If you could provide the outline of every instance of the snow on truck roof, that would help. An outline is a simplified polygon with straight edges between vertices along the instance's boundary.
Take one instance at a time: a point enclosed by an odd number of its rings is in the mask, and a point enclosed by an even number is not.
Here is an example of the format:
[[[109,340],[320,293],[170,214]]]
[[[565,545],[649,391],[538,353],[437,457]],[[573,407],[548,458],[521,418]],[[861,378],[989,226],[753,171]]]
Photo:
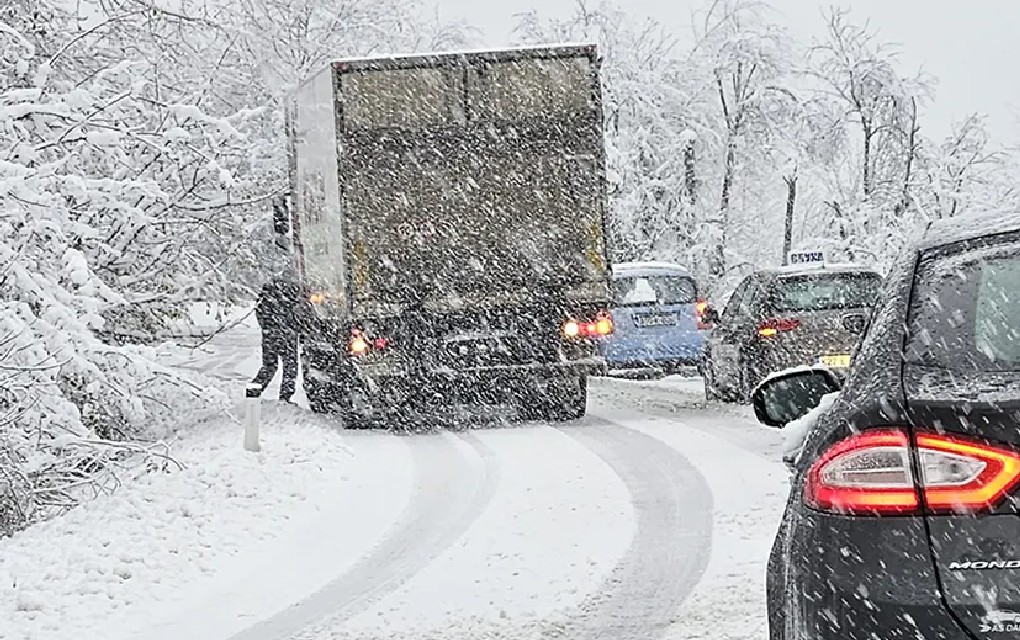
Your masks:
[[[657,273],[668,272],[673,274],[689,276],[691,275],[688,269],[678,264],[666,262],[644,261],[637,261],[635,262],[623,262],[613,264],[612,269],[614,276],[632,275],[639,275],[643,273]]]
[[[537,45],[530,45],[500,48],[496,49],[488,48],[422,52],[399,53],[362,57],[352,57],[333,60],[332,65],[338,65],[345,64],[359,66],[365,63],[374,63],[386,61],[405,61],[425,59],[436,57],[444,57],[467,56],[476,57],[497,56],[504,53],[517,54],[539,53],[553,51],[568,53],[578,53],[597,52],[597,44],[590,42],[563,42]]]
[[[999,234],[1020,231],[1020,211],[990,211],[976,214],[963,215],[931,221],[914,245],[921,251],[959,242]]]

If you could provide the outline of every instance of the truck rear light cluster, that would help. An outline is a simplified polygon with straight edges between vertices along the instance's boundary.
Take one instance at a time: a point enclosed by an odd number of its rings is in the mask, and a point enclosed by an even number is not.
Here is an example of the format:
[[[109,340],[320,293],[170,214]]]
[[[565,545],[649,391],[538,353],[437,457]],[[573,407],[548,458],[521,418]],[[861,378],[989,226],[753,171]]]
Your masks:
[[[609,313],[599,313],[593,321],[581,321],[569,319],[562,323],[561,327],[561,331],[564,336],[571,339],[594,339],[607,337],[615,331],[613,320]]]
[[[369,338],[361,329],[353,329],[348,344],[348,353],[352,356],[362,356],[374,352],[384,351],[390,344],[389,340],[383,337]]]
[[[909,434],[902,429],[882,429],[856,434],[834,445],[809,470],[804,489],[805,502],[812,508],[825,512],[856,515],[916,515],[924,512],[967,514],[986,511],[1000,504],[1020,483],[1020,451],[963,437],[922,431],[916,435],[917,465],[911,457]]]
[[[784,332],[792,331],[800,327],[801,321],[797,318],[769,318],[760,322],[757,329],[757,334],[761,337],[766,338],[770,338]]]

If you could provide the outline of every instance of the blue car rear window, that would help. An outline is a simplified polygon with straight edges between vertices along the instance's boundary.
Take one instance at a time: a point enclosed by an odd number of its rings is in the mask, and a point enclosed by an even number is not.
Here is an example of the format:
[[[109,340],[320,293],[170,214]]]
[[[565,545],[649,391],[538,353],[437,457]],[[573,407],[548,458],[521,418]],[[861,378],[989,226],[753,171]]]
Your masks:
[[[660,305],[665,306],[695,303],[697,299],[697,288],[693,279],[685,276],[655,275],[648,276],[630,276],[620,277],[614,280],[614,307],[634,307]]]

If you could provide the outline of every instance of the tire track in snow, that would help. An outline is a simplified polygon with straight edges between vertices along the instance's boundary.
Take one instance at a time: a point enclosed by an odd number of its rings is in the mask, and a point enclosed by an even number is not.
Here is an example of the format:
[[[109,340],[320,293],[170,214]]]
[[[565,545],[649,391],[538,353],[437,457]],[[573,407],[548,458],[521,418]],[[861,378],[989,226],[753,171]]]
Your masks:
[[[650,640],[664,635],[684,599],[690,595],[705,571],[710,555],[713,517],[711,489],[703,476],[684,456],[651,436],[606,420],[593,419],[578,427],[560,427],[563,432],[579,441],[603,459],[625,483],[631,494],[637,521],[637,531],[629,552],[618,564],[601,590],[580,606],[576,614],[570,616],[556,636],[589,640]]]
[[[230,640],[280,640],[326,636],[344,621],[376,603],[399,587],[449,548],[481,514],[493,497],[498,479],[498,468],[493,455],[481,442],[469,434],[454,435],[441,431],[436,435],[408,436],[414,462],[416,483],[406,510],[389,534],[369,553],[347,571],[306,599],[234,636]],[[334,535],[344,535],[344,531],[335,531]]]
[[[758,425],[750,408],[737,405],[720,405],[713,403],[707,406],[696,406],[690,395],[677,392],[668,388],[614,386],[610,383],[600,383],[599,387],[594,389],[589,399],[591,412],[611,421],[622,422],[633,419],[635,412],[659,419],[665,418],[683,423],[685,427],[697,429],[711,435],[722,438],[743,450],[772,461],[781,458],[783,438],[779,430]],[[745,408],[748,415],[740,415]]]

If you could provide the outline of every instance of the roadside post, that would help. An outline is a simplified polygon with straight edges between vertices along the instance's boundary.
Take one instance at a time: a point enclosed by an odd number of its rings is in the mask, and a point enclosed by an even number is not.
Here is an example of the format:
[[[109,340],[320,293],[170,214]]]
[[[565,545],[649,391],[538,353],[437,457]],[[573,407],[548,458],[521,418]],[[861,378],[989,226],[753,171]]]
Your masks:
[[[259,435],[259,425],[261,417],[261,397],[262,387],[257,384],[249,383],[246,388],[244,414],[244,450],[251,452],[260,452]]]

